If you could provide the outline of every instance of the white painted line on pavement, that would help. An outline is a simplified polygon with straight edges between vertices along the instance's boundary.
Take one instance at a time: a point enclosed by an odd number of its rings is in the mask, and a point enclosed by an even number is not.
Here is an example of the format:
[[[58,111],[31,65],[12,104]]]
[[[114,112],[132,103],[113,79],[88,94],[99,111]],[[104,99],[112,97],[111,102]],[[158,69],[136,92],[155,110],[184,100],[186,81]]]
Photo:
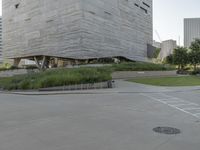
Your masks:
[[[200,107],[196,108],[184,108],[184,110],[200,110]]]
[[[198,118],[200,118],[200,113],[198,114],[194,115]]]
[[[188,103],[180,101],[168,101],[165,103],[172,105],[176,105],[177,104],[178,105],[183,104],[187,105]]]
[[[179,99],[179,98],[168,95],[167,95],[163,93],[159,93],[159,94],[169,98],[178,99]]]
[[[167,99],[163,98],[165,99],[161,99],[159,100],[167,101],[171,100],[178,101],[176,100],[183,101],[177,98],[169,98]]]
[[[200,115],[200,113],[195,113],[197,114],[193,114],[196,115]]]
[[[192,103],[187,103],[185,104],[184,104],[172,105],[176,107],[185,106],[189,106],[193,105],[196,106],[200,106],[198,104]]]
[[[187,114],[192,115],[192,116],[197,118],[200,119],[200,113],[194,113],[187,111],[187,106],[189,107],[188,110],[190,110],[192,105],[197,106],[199,106],[198,108],[200,109],[200,106],[199,105],[195,103],[193,103],[183,100],[182,99],[170,96],[167,95],[162,93],[158,93],[159,95],[157,96],[162,95],[165,97],[167,97],[167,96],[171,98],[180,100],[182,101],[174,101],[172,102],[181,103],[176,105],[171,104],[166,101],[163,101],[163,98],[159,99],[160,98],[155,98],[154,96],[150,96],[150,94],[146,94],[142,93],[140,95],[147,97],[156,101],[160,102],[164,104],[166,104],[171,107]],[[179,108],[182,106],[186,106],[186,108]],[[184,103],[185,101],[185,105]]]

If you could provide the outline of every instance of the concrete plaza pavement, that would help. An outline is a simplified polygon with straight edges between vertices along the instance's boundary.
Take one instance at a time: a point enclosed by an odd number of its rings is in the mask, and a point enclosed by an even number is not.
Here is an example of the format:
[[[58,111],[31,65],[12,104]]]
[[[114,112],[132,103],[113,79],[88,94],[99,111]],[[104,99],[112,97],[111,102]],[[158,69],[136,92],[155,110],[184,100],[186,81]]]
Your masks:
[[[117,81],[115,89],[110,89],[83,91],[77,91],[73,93],[62,92],[60,93],[44,93],[42,96],[37,93],[18,93],[14,94],[10,93],[0,93],[0,150],[199,150],[200,144],[200,87],[179,87],[175,88],[165,87],[157,87],[144,85],[122,81]],[[173,135],[168,135],[155,133],[152,129],[158,126],[167,126],[177,128],[181,130],[181,134]]]

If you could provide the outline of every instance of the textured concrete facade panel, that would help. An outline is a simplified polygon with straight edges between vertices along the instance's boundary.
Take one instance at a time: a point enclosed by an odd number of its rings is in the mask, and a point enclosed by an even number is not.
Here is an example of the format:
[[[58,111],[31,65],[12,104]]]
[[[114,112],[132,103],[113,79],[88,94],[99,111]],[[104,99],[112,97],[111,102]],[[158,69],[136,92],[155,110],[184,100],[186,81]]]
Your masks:
[[[140,0],[142,1],[134,0],[61,0],[57,1],[53,0],[14,0],[3,0],[3,26],[5,27],[3,31],[4,41],[4,57],[9,58],[25,57],[42,55],[80,59],[121,56],[134,60],[145,60],[147,53],[147,44],[152,44],[152,0]]]
[[[2,18],[0,16],[0,64],[3,63],[2,50]]]

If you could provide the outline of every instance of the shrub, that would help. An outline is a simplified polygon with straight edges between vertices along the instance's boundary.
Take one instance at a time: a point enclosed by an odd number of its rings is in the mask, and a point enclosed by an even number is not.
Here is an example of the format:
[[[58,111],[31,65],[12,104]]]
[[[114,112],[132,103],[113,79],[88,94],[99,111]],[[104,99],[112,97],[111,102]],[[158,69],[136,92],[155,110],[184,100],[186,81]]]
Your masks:
[[[191,72],[190,71],[190,75],[196,75],[200,74],[200,70],[195,70]]]
[[[37,69],[39,68],[35,65],[29,65],[24,67],[26,68],[24,69],[33,69],[31,70],[36,69]]]
[[[159,55],[161,51],[161,48],[156,48],[156,49],[153,54],[153,58],[158,58]]]
[[[18,69],[20,68],[16,66],[12,66],[7,70],[13,70]]]
[[[166,57],[166,63],[169,64],[174,64],[174,61],[173,54],[170,54],[170,55]]]
[[[17,89],[30,89],[30,81],[26,80],[22,81],[21,81],[17,87]]]

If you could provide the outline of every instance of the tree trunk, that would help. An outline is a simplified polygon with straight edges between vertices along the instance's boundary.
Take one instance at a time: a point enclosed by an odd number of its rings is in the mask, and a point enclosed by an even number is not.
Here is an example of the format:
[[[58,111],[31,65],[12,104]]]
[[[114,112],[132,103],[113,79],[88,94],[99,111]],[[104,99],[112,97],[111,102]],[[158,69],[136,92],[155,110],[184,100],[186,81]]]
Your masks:
[[[180,65],[178,65],[178,69],[180,72]]]
[[[194,64],[194,71],[198,70],[197,69],[196,64]]]
[[[184,71],[184,67],[185,66],[181,65],[181,71]]]

